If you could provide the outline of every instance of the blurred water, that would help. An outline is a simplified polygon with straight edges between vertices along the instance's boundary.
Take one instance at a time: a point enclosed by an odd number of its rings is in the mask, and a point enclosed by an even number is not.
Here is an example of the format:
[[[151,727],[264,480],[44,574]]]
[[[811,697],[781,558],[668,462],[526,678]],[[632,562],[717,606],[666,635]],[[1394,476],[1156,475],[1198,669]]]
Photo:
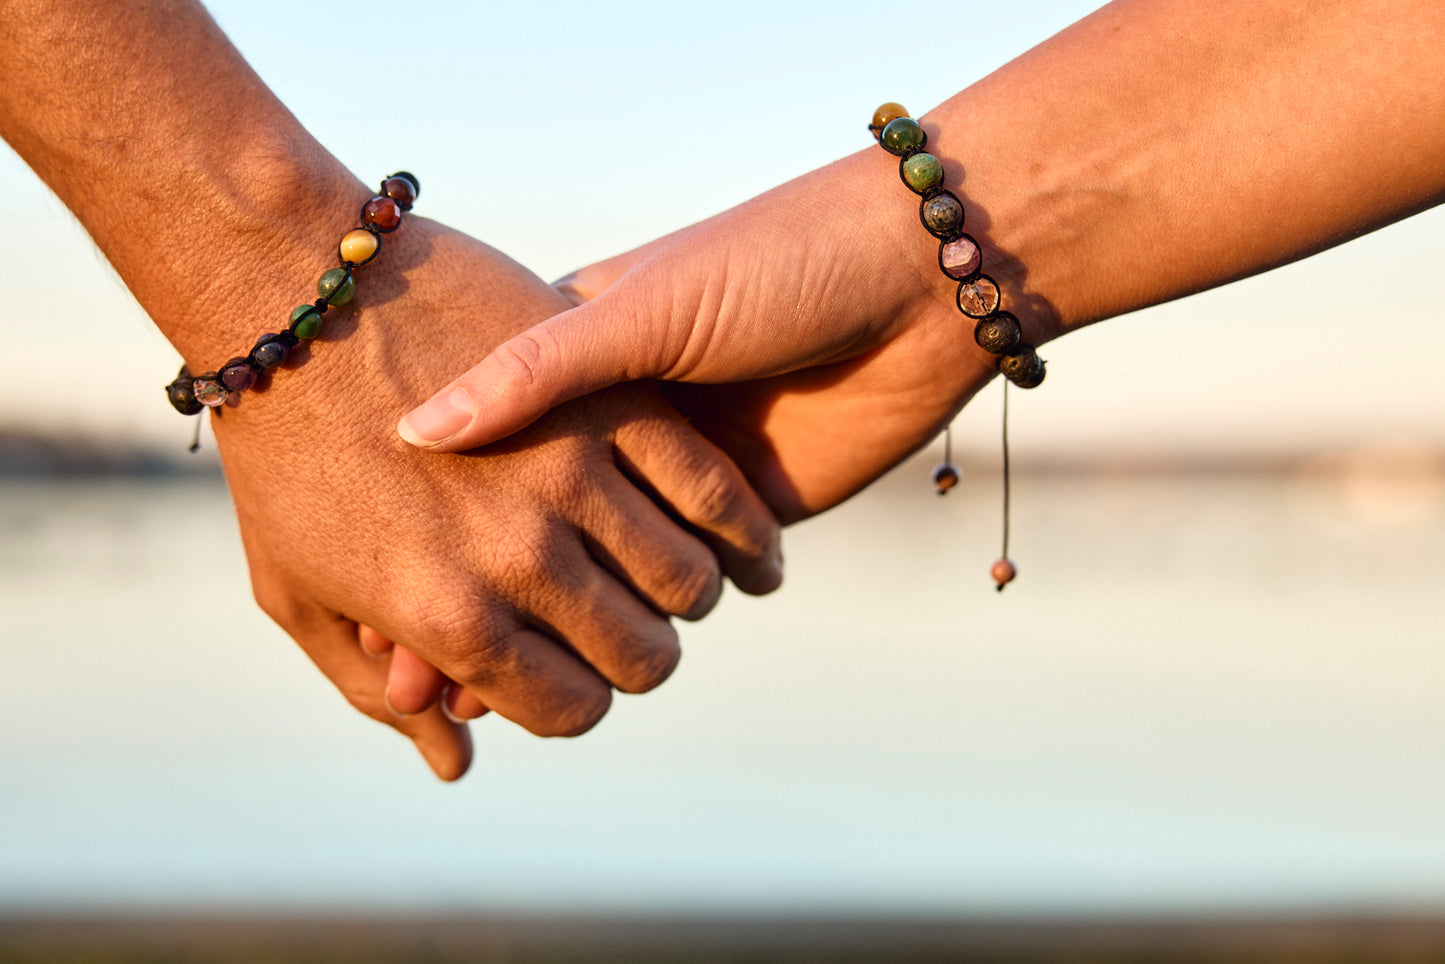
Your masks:
[[[770,911],[1071,911],[1445,903],[1445,503],[1439,482],[1343,474],[1195,478],[1147,475],[1025,477],[1017,484],[1015,542],[1021,581],[999,596],[984,575],[996,552],[996,483],[971,479],[950,499],[932,498],[917,465],[842,509],[788,533],[789,585],[769,600],[729,596],[712,619],[684,629],[685,659],[676,677],[653,695],[622,699],[602,727],[578,741],[540,741],[495,718],[476,725],[477,765],[460,786],[436,785],[400,739],[353,714],[253,603],[221,483],[0,482],[0,906],[207,905]],[[204,574],[186,560],[203,544],[220,557]]]

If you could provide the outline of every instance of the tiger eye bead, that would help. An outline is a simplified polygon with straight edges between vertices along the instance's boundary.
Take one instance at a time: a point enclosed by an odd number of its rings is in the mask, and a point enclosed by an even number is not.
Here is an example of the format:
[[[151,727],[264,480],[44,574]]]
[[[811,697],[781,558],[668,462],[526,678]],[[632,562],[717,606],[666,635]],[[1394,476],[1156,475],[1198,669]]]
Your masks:
[[[1037,387],[1044,379],[1046,373],[1044,363],[1037,355],[1033,346],[1021,344],[1012,353],[1002,356],[998,362],[999,371],[1015,385],[1025,389]]]
[[[908,117],[908,110],[900,104],[895,102],[888,102],[879,106],[873,116],[871,126],[880,129],[884,128],[892,121],[900,117]]]
[[[964,211],[961,203],[952,193],[945,191],[923,200],[920,209],[920,217],[926,229],[941,240],[957,233],[964,223]]]
[[[419,192],[419,187],[403,173],[388,178],[382,182],[381,187],[382,194],[394,200],[403,211],[410,211]]]
[[[207,407],[215,407],[224,403],[230,393],[226,387],[221,381],[217,372],[208,372],[195,378],[192,388],[196,401]]]
[[[402,214],[402,209],[398,202],[391,197],[378,195],[370,199],[363,207],[362,218],[364,223],[374,225],[380,232],[387,233],[393,231],[400,225]]]
[[[944,179],[944,174],[941,164],[935,156],[927,153],[917,153],[902,161],[901,174],[906,185],[916,193],[923,194],[941,185]]]
[[[986,275],[982,275],[972,281],[960,285],[957,294],[957,303],[961,312],[970,318],[982,319],[998,309],[1000,300],[999,290],[995,282]]]
[[[380,248],[380,238],[371,232],[359,228],[349,231],[341,240],[338,251],[341,259],[354,265],[360,265],[367,262],[376,255]]]
[[[261,371],[275,367],[284,361],[289,351],[289,346],[280,334],[268,334],[259,339],[248,356],[251,363]]]
[[[1016,318],[1008,312],[1000,312],[979,321],[975,326],[974,335],[976,343],[987,352],[1000,355],[1011,353],[1020,345],[1022,336],[1021,328]]]
[[[323,321],[320,311],[313,305],[299,305],[291,313],[289,330],[297,339],[308,340],[317,336],[320,332]]]
[[[946,461],[937,465],[933,471],[932,478],[938,495],[944,495],[959,483],[960,473],[957,467]]]
[[[914,119],[906,117],[898,117],[889,122],[885,127],[880,138],[881,145],[891,153],[901,156],[911,150],[923,147],[926,141],[926,134]]]
[[[326,299],[330,305],[338,306],[347,304],[355,294],[355,281],[347,272],[340,268],[333,268],[325,272],[318,281],[317,292],[321,297]]]
[[[251,364],[248,358],[235,358],[228,362],[220,369],[219,376],[221,381],[231,393],[242,392],[252,387],[255,383],[257,376],[257,371]]]

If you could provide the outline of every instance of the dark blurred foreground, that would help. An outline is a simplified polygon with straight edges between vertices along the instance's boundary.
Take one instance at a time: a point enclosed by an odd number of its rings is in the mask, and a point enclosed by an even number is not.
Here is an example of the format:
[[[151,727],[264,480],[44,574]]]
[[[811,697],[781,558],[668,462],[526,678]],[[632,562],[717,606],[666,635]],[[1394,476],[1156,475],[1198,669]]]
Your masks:
[[[807,919],[459,918],[391,918],[338,916],[327,918],[174,917],[166,918],[0,917],[0,960],[3,964],[226,962],[389,964],[463,962],[591,964],[711,964],[778,961],[805,964],[927,964],[952,961],[1135,962],[1445,962],[1445,918],[1417,918],[1144,921]]]

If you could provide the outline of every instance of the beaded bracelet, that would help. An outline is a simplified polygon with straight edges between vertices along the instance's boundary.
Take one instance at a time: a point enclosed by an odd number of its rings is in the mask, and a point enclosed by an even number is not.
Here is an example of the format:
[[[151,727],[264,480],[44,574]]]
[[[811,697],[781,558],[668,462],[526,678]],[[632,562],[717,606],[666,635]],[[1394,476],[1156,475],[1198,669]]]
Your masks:
[[[889,101],[875,111],[869,129],[882,148],[899,157],[899,179],[920,198],[919,218],[925,229],[939,241],[938,263],[942,273],[959,284],[954,301],[961,313],[974,321],[974,340],[982,349],[998,357],[995,367],[1006,378],[1003,413],[1003,552],[990,570],[1000,592],[1016,575],[1017,569],[1008,557],[1010,506],[1010,480],[1007,426],[1007,383],[1026,389],[1037,387],[1045,379],[1046,367],[1033,346],[1023,341],[1021,327],[1015,315],[1000,309],[1001,299],[999,285],[982,271],[982,252],[977,240],[963,232],[964,208],[957,196],[944,188],[944,171],[938,158],[926,152],[927,134],[902,105]],[[945,431],[945,461],[935,468],[932,479],[940,496],[958,484],[961,474],[952,461],[951,425]]]
[[[975,321],[974,341],[988,353],[998,355],[997,369],[1011,382],[1021,388],[1035,388],[1045,379],[1045,364],[1032,345],[1023,342],[1021,325],[1013,315],[1000,309],[1000,292],[997,283],[982,271],[982,252],[976,240],[963,232],[964,210],[959,198],[943,187],[944,175],[941,163],[934,155],[924,152],[928,135],[900,104],[889,102],[878,108],[869,127],[883,149],[900,157],[899,174],[904,184],[921,197],[919,219],[927,231],[940,241],[938,262],[943,274],[959,283],[955,303],[964,315]]]
[[[410,211],[420,191],[418,178],[408,172],[400,171],[382,180],[380,192],[366,201],[361,210],[361,225],[345,234],[338,245],[339,266],[325,271],[317,282],[318,298],[312,303],[298,305],[291,313],[287,330],[262,335],[248,354],[231,359],[218,369],[194,377],[184,364],[175,380],[165,387],[169,401],[182,415],[196,415],[206,408],[215,408],[231,397],[253,387],[261,374],[281,364],[296,345],[314,338],[321,332],[323,315],[330,307],[345,305],[355,296],[354,270],[377,258],[382,246],[382,236],[399,228],[403,213]]]

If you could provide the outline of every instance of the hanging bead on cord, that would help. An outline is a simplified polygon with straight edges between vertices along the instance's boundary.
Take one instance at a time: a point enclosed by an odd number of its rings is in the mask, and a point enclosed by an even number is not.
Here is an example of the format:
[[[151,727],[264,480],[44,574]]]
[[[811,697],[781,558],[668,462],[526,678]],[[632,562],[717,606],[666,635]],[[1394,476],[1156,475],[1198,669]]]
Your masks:
[[[1003,429],[1003,555],[990,568],[999,592],[1016,577],[1017,569],[1008,556],[1011,485],[1008,442],[1008,383],[1027,389],[1037,387],[1045,379],[1046,367],[1033,346],[1024,342],[1022,328],[1016,317],[1001,308],[1000,286],[982,271],[982,252],[977,240],[962,231],[965,217],[963,205],[956,195],[944,188],[944,171],[938,158],[926,152],[927,134],[902,105],[889,101],[875,111],[869,129],[884,149],[899,157],[899,177],[909,189],[920,196],[919,220],[927,231],[939,240],[938,262],[942,273],[959,284],[954,301],[962,314],[975,321],[973,336],[977,345],[997,357],[996,368],[1004,377]],[[945,460],[933,470],[933,483],[941,496],[958,484],[961,474],[952,461],[951,425],[945,429]]]

